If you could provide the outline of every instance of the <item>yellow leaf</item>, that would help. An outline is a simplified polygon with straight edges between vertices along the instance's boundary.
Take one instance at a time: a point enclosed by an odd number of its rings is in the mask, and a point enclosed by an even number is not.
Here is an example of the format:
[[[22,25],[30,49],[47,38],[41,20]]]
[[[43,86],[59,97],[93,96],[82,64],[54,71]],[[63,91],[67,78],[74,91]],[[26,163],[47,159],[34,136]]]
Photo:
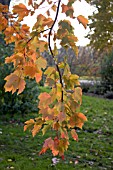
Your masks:
[[[80,87],[76,87],[74,90],[74,92],[72,96],[73,96],[73,98],[76,102],[81,104],[82,102],[82,89]]]
[[[44,70],[46,68],[47,64],[47,62],[45,58],[41,57],[40,57],[36,60],[36,64],[39,69],[43,68]]]
[[[42,130],[42,134],[44,135],[47,130],[51,128],[50,124],[46,125],[45,124]]]
[[[77,19],[79,22],[80,23],[84,26],[85,30],[86,29],[88,22],[88,18],[87,20],[84,16],[80,15],[77,17]]]
[[[29,128],[31,128],[34,124],[34,122],[35,124],[34,119],[31,119],[25,122],[24,131],[25,131]]]

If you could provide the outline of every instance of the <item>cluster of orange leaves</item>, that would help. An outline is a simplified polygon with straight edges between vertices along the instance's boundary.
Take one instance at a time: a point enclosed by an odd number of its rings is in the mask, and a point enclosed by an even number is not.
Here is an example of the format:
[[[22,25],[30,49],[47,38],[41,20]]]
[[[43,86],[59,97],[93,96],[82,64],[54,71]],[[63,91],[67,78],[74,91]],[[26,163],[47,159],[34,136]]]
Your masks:
[[[42,78],[43,71],[45,70],[44,74],[46,77],[45,85],[51,87],[51,89],[49,93],[44,92],[39,95],[39,102],[38,106],[39,110],[38,117],[34,119],[31,119],[25,122],[24,131],[30,129],[32,133],[33,137],[41,130],[43,135],[45,134],[48,129],[56,131],[56,135],[53,140],[51,136],[47,139],[45,141],[40,154],[45,153],[47,149],[50,149],[54,155],[59,155],[63,157],[64,153],[67,149],[69,144],[69,129],[71,135],[74,140],[78,141],[78,137],[74,127],[82,128],[83,124],[87,119],[84,114],[80,112],[80,108],[82,101],[82,91],[78,80],[78,76],[74,74],[71,74],[69,66],[66,61],[60,63],[56,63],[54,56],[57,55],[57,50],[55,45],[52,54],[53,60],[55,61],[56,67],[47,67],[47,62],[45,58],[40,54],[46,50],[48,50],[48,44],[51,45],[49,41],[41,39],[41,37],[48,38],[49,33],[45,33],[50,29],[53,35],[53,41],[60,40],[60,44],[65,48],[70,47],[74,50],[77,55],[77,50],[76,43],[78,40],[74,33],[74,29],[71,24],[70,20],[63,20],[59,21],[58,26],[58,30],[55,32],[51,30],[53,25],[55,21],[50,17],[52,9],[55,13],[58,9],[58,6],[51,0],[46,1],[50,8],[46,11],[45,15],[40,14],[37,16],[37,20],[33,27],[31,33],[29,27],[25,24],[22,25],[21,22],[26,16],[34,14],[36,9],[39,9],[45,0],[40,1],[40,3],[33,3],[33,0],[29,0],[28,5],[32,7],[29,10],[24,4],[14,5],[12,13],[9,13],[7,6],[0,5],[0,30],[5,34],[5,40],[7,44],[11,43],[15,43],[14,54],[6,58],[5,61],[7,63],[13,63],[15,71],[6,77],[5,91],[12,91],[12,93],[18,91],[17,95],[18,94],[22,93],[25,88],[26,83],[24,78],[28,77],[32,79],[35,79],[38,84]],[[61,4],[62,11],[61,12],[67,14],[65,15],[75,20],[73,6],[74,0],[68,0],[67,4]],[[76,18],[86,28],[87,23],[88,23],[87,19],[81,15]],[[63,70],[63,73],[61,74],[60,70]]]

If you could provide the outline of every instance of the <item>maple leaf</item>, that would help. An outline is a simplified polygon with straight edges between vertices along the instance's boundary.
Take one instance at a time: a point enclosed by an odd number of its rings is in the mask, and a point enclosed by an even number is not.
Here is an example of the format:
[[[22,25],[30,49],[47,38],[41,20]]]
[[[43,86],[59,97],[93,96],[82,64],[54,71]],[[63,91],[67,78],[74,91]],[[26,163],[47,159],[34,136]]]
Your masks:
[[[58,116],[59,122],[63,122],[66,118],[66,116],[64,112],[60,112],[57,116]]]
[[[45,58],[41,57],[40,57],[36,60],[36,64],[39,69],[43,68],[44,70],[46,68],[47,64],[47,62]]]
[[[72,6],[69,6],[62,4],[62,13],[66,13],[66,16],[71,16],[69,17],[74,18],[73,15],[74,11]]]
[[[34,119],[31,119],[25,122],[24,131],[25,131],[29,128],[31,128],[34,124],[35,123]]]
[[[35,78],[37,83],[39,83],[42,78],[42,72],[38,67],[37,69],[37,64],[32,62],[27,62],[23,67],[24,74],[25,76],[29,76],[29,78],[33,78],[31,79]]]
[[[35,124],[32,130],[32,135],[33,137],[38,133],[42,126],[42,125]]]
[[[52,138],[50,137],[46,139],[44,143],[43,147],[39,154],[39,155],[45,153],[47,149],[51,149],[51,151],[54,145],[54,142]]]
[[[42,78],[42,71],[40,69],[38,74],[37,72],[35,75],[35,79],[38,84],[41,80]]]
[[[80,15],[77,17],[77,19],[79,22],[80,23],[84,26],[85,30],[86,29],[88,22],[88,21],[84,16]]]
[[[66,129],[64,128],[62,129],[60,129],[61,134],[61,138],[69,139],[68,133]]]
[[[78,141],[78,136],[74,128],[73,130],[72,128],[71,132],[72,138],[77,141]]]
[[[47,130],[51,128],[51,124],[47,124],[49,125],[44,125],[43,129],[42,130],[42,134],[44,135]]]
[[[86,116],[82,113],[76,113],[70,117],[70,125],[73,129],[75,126],[81,128],[82,130],[82,127],[85,121],[87,121],[87,120]]]
[[[28,4],[29,6],[33,4],[33,0],[28,0]]]
[[[26,84],[24,80],[20,77],[15,74],[16,73],[11,73],[11,74],[7,76],[4,80],[8,81],[6,82],[4,87],[6,92],[9,91],[10,92],[11,90],[13,95],[14,91],[15,93],[17,89],[18,91],[19,92],[16,94],[20,94],[24,89]]]
[[[25,5],[21,3],[19,5],[15,5],[13,8],[13,12],[14,14],[18,14],[18,20],[21,21],[22,21],[25,16],[28,16],[29,12],[29,11]]]
[[[74,90],[74,92],[72,96],[73,96],[73,98],[76,102],[80,102],[81,105],[82,101],[82,89],[80,87],[76,87]]]
[[[51,97],[50,94],[49,94],[46,92],[42,93],[41,93],[38,98],[39,98],[40,102],[39,103],[39,108],[41,109],[42,108],[46,108],[47,106],[47,105],[51,104],[51,99],[50,101]]]
[[[0,16],[0,31],[4,30],[7,26],[8,22],[8,21],[1,13]]]
[[[51,7],[53,11],[56,11],[56,7],[57,8],[55,4],[54,3],[52,7]]]

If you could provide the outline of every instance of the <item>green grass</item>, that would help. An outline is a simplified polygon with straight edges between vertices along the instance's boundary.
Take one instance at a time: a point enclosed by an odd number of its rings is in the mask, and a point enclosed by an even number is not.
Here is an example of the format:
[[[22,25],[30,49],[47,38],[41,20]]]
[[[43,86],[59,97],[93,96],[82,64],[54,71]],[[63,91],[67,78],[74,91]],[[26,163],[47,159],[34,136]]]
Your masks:
[[[85,124],[82,130],[78,130],[79,142],[73,141],[71,138],[70,145],[68,150],[65,154],[65,159],[63,162],[60,158],[60,162],[56,166],[52,166],[51,161],[53,157],[50,151],[43,155],[39,156],[38,154],[45,138],[53,134],[50,132],[42,137],[40,133],[34,138],[32,137],[30,132],[23,132],[23,122],[31,118],[37,117],[33,114],[28,115],[24,118],[20,118],[17,114],[12,121],[8,116],[1,117],[0,130],[0,170],[14,169],[15,170],[76,170],[91,170],[89,169],[96,170],[112,170],[113,166],[113,121],[112,123],[113,117],[113,100],[108,100],[97,98],[87,96],[83,96],[83,102],[82,106],[81,111],[87,116],[88,120]],[[78,161],[77,165],[74,161]]]

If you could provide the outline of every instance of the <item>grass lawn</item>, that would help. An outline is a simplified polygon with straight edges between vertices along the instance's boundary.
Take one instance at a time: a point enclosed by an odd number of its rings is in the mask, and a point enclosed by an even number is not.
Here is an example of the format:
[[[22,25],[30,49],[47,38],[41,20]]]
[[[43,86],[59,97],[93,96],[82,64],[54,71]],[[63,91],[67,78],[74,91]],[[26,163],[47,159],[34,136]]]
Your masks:
[[[50,151],[43,155],[39,156],[38,155],[44,140],[44,138],[48,137],[53,134],[50,132],[42,137],[40,132],[35,138],[32,137],[30,132],[23,132],[23,122],[31,118],[37,117],[34,115],[27,115],[24,119],[19,117],[19,115],[15,116],[15,120],[12,120],[8,117],[1,117],[0,126],[0,170],[14,169],[15,170],[76,170],[90,170],[88,169],[97,170],[112,170],[113,168],[113,110],[113,100],[108,100],[97,98],[87,96],[83,96],[83,102],[81,110],[88,118],[88,122],[86,122],[82,130],[78,130],[79,142],[77,142],[71,139],[70,143],[71,143],[68,150],[65,154],[65,160],[63,161],[60,159],[59,163],[55,166],[53,166],[51,161],[53,157]]]

